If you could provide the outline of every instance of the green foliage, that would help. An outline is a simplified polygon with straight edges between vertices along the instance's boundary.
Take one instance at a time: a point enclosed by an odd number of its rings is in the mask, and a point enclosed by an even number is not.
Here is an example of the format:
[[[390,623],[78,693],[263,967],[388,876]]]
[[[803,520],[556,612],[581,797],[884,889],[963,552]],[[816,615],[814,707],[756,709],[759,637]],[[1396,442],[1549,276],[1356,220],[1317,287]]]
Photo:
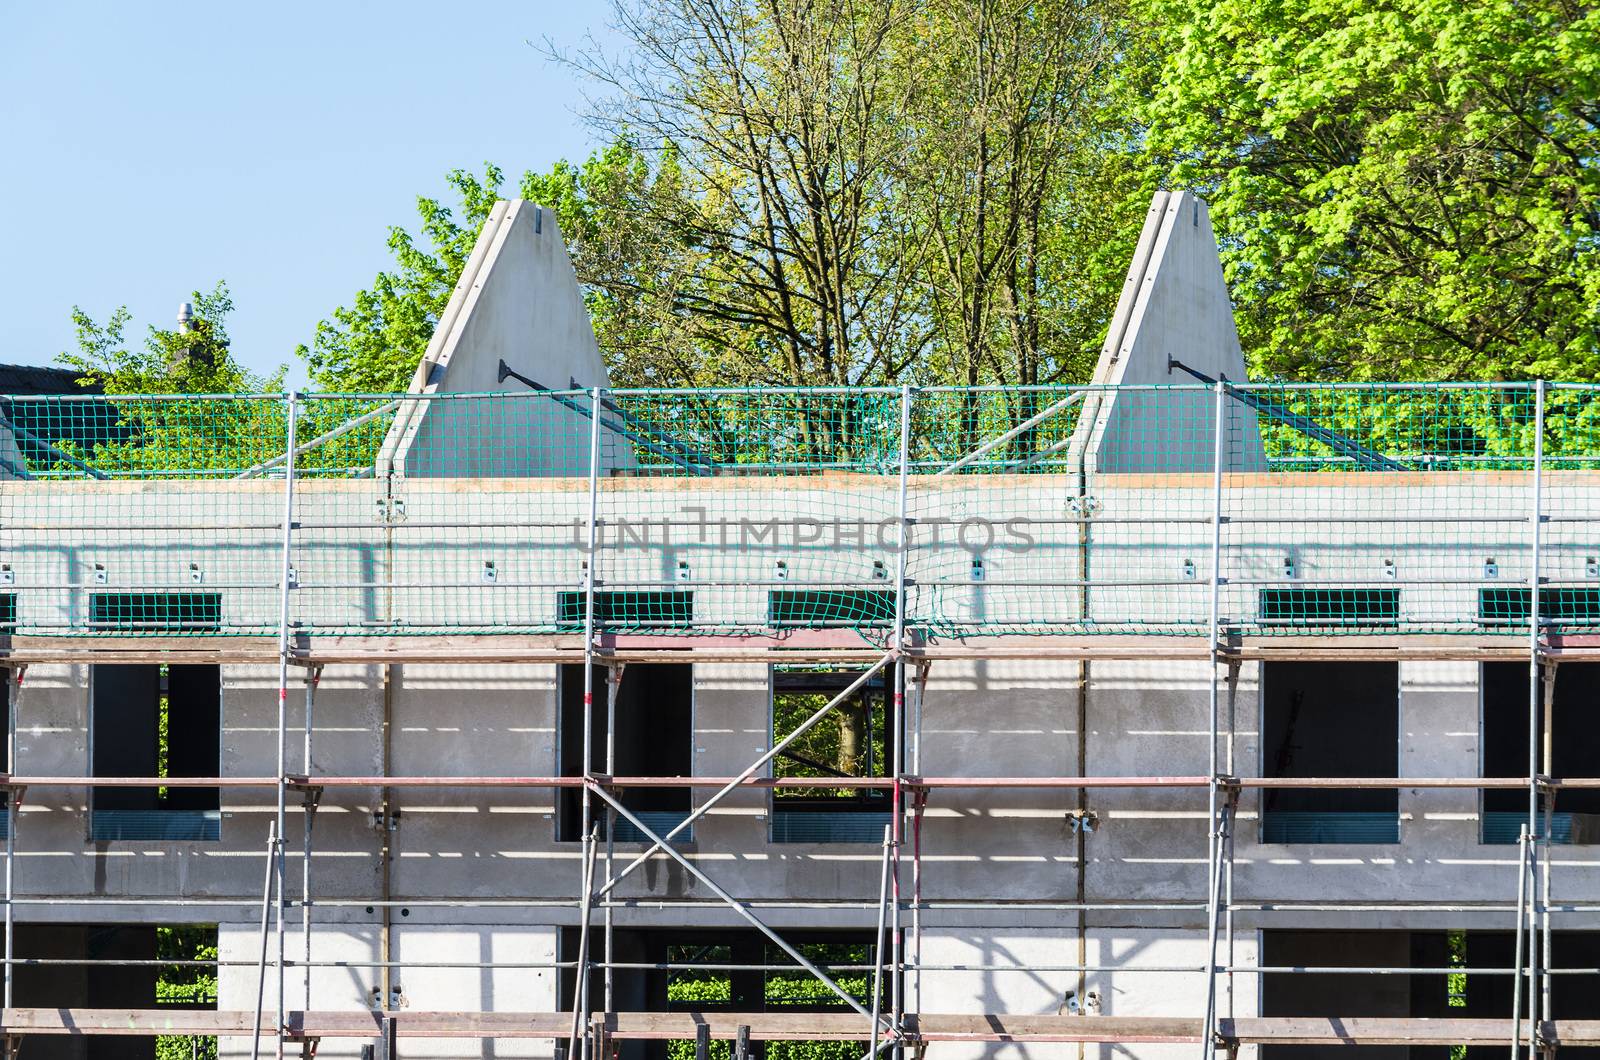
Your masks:
[[[880,693],[864,689],[840,705],[788,747],[790,751],[774,760],[775,777],[887,776],[887,725]],[[833,697],[833,692],[778,691],[773,694],[773,730],[777,739],[789,734]],[[777,798],[855,797],[861,793],[850,789],[777,789]]]
[[[188,1008],[215,1008],[217,1001],[217,977],[215,968],[173,965],[159,968],[156,989],[156,1002],[159,1007]],[[214,961],[218,956],[216,927],[198,925],[162,926],[157,928],[157,959]],[[165,1035],[156,1038],[156,1060],[217,1060],[217,1038]]]
[[[833,1011],[844,1007],[832,990],[798,966],[795,970],[769,971],[763,974],[763,998],[765,1010]],[[725,1007],[732,1002],[731,975],[724,971],[674,970],[668,974],[667,999],[672,1007],[692,1009]],[[772,1041],[765,1044],[767,1060],[858,1060],[862,1051],[857,1042]],[[808,943],[797,946],[804,956],[826,970],[831,965],[864,965],[872,962],[870,945],[831,943]],[[728,946],[673,947],[668,955],[674,963],[731,964],[732,954]],[[840,986],[865,1006],[870,1001],[872,973],[846,970],[833,976]],[[668,1042],[668,1060],[694,1060],[695,1050],[693,1040],[677,1040]],[[727,1060],[731,1055],[731,1042],[712,1040],[709,1053],[711,1060]],[[770,965],[790,964],[790,958],[776,947],[767,946],[764,961]]]
[[[1313,0],[1309,3],[1247,0],[1148,0],[1143,17],[1166,30],[1160,85],[1149,108],[1151,150],[1176,186],[1199,185],[1210,194],[1244,341],[1258,373],[1336,379],[1594,379],[1600,371],[1600,258],[1595,254],[1600,205],[1600,124],[1600,9],[1550,0],[1494,0],[1470,5],[1448,0]]]
[[[1150,186],[1130,114],[1142,83],[1118,73],[1138,51],[1120,0],[1063,0],[1021,5],[1002,0],[780,1],[754,10],[739,2],[620,1],[617,19],[631,39],[624,62],[593,54],[559,57],[614,97],[594,114],[609,143],[584,161],[523,175],[519,193],[557,213],[613,382],[620,386],[822,385],[1079,381],[1087,375],[1118,292]],[[461,202],[455,213],[426,197],[418,202],[429,250],[400,227],[390,231],[396,266],[319,326],[314,343],[299,350],[318,386],[335,390],[399,390],[410,379],[504,176],[489,164],[481,178],[457,171],[448,177]]]
[[[187,331],[150,326],[143,345],[129,347],[125,333],[132,316],[125,306],[117,309],[103,325],[97,323],[83,310],[75,305],[71,315],[77,331],[78,352],[61,352],[58,362],[79,372],[83,382],[100,386],[108,394],[236,393],[274,391],[282,388],[284,368],[262,378],[244,369],[231,356],[226,320],[235,307],[226,283],[220,280],[210,292],[194,291],[192,297],[193,318]]]

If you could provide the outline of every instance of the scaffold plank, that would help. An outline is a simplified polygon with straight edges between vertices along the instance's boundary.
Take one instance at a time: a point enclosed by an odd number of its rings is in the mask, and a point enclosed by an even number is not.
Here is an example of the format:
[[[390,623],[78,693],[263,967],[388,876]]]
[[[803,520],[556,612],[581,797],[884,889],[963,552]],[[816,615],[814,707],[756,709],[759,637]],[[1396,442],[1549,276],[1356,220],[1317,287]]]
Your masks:
[[[1202,1040],[1203,1023],[1199,1018],[1148,1016],[1093,1016],[987,1013],[906,1015],[904,1037],[925,1042],[1192,1043]],[[1509,1023],[1506,1019],[1387,1017],[1256,1017],[1218,1020],[1219,1037],[1238,1044],[1323,1045],[1503,1045],[1508,1041]],[[405,1038],[561,1038],[570,1031],[570,1014],[546,1012],[292,1011],[286,1014],[286,1038],[365,1038],[381,1036],[385,1019],[393,1018],[398,1036]],[[713,1040],[730,1040],[745,1026],[753,1040],[870,1041],[872,1029],[858,1015],[843,1013],[713,1012],[596,1012],[609,1037],[625,1040],[693,1040],[698,1026],[707,1026]],[[236,1036],[250,1033],[256,1014],[247,1010],[12,1008],[0,1013],[0,1033],[15,1035],[128,1036],[163,1034]],[[1600,1020],[1558,1020],[1543,1026],[1543,1038],[1567,1047],[1600,1046]],[[263,1033],[276,1034],[269,1018]]]

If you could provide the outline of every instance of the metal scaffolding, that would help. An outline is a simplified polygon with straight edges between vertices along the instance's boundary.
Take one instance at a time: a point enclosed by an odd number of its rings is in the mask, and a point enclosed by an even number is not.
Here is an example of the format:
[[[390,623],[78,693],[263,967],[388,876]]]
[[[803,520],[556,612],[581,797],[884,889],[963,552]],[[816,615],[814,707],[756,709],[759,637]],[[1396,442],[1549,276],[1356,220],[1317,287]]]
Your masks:
[[[273,585],[258,570],[203,584],[247,602],[271,590],[277,622],[146,614],[137,584],[113,615],[73,606],[23,606],[34,595],[95,592],[106,580],[18,585],[4,662],[12,681],[7,733],[3,1032],[9,1045],[34,1034],[266,1034],[281,1059],[288,1041],[446,1036],[564,1039],[574,1060],[598,1060],[612,1040],[679,1038],[845,1040],[863,1042],[867,1057],[931,1042],[1191,1042],[1205,1059],[1252,1044],[1509,1044],[1513,1054],[1600,1043],[1600,1022],[1556,1019],[1552,977],[1600,971],[1553,966],[1552,913],[1600,910],[1551,899],[1553,801],[1560,790],[1600,788],[1600,777],[1554,777],[1551,712],[1556,664],[1600,658],[1600,612],[1554,603],[1550,562],[1572,562],[1592,512],[1553,505],[1550,481],[1562,478],[1562,506],[1600,456],[1587,430],[1600,395],[1581,387],[1254,388],[1220,382],[1189,388],[777,391],[731,397],[600,390],[507,396],[110,399],[125,427],[95,442],[64,438],[76,398],[48,398],[24,427],[10,420],[0,519],[8,550],[64,529],[74,495],[122,475],[158,483],[230,481],[249,502],[231,523],[218,509],[118,508],[113,493],[83,493],[109,521],[88,534],[217,534],[275,553]],[[1204,789],[1207,801],[1206,893],[1177,903],[1037,902],[1043,910],[1083,912],[1120,908],[1204,912],[1206,963],[1139,969],[1204,978],[1204,1008],[1197,1018],[922,1013],[922,973],[1016,967],[923,962],[923,913],[959,904],[922,899],[924,811],[931,792],[992,789],[1077,790],[1080,815],[1092,789]],[[200,1013],[14,1008],[15,968],[72,961],[16,957],[14,911],[52,898],[16,893],[18,809],[28,789],[160,786],[272,790],[257,1010]],[[1473,907],[1511,914],[1517,944],[1510,968],[1266,967],[1236,960],[1235,913],[1268,908],[1235,890],[1234,835],[1242,792],[1287,788],[1526,790],[1513,902]],[[313,960],[314,913],[312,865],[317,807],[329,789],[382,788],[388,828],[394,791],[443,788],[576,790],[584,833],[577,901],[441,899],[448,907],[575,907],[581,932],[576,961],[397,962],[386,946],[379,962]],[[1234,710],[1241,662],[1277,659],[1525,660],[1528,667],[1528,762],[1525,776],[1278,778],[1240,775]],[[1053,776],[924,776],[921,698],[942,659],[1079,659],[1084,697],[1094,659],[1202,660],[1209,667],[1207,772],[1194,776]],[[583,665],[583,769],[578,776],[405,776],[322,775],[315,767],[315,700],[326,665],[421,662],[572,662]],[[276,770],[272,775],[216,777],[33,776],[16,770],[16,702],[30,664],[273,661],[277,667]],[[657,476],[741,489],[730,508],[777,477],[839,476],[874,493],[877,552],[892,554],[893,569],[841,562],[803,581],[780,564],[751,608],[752,572],[720,560],[644,578],[614,548],[615,572],[601,564],[620,509]],[[859,676],[733,776],[617,776],[617,702],[630,662],[857,663]],[[825,1014],[618,1012],[615,971],[685,968],[761,971],[769,965],[618,961],[616,888],[656,858],[670,859],[716,898],[675,904],[723,907],[826,987],[849,1012]],[[886,791],[890,801],[877,902],[740,899],[675,841],[736,791],[813,788]],[[1511,1020],[1236,1018],[1236,973],[1440,974],[1464,972],[1513,978]],[[373,1014],[314,1010],[312,969],[405,967],[557,968],[574,972],[570,1013],[431,1013],[394,1010],[386,987]],[[1446,526],[1470,526],[1495,553],[1479,579],[1430,568],[1400,573],[1384,539],[1371,547],[1366,574],[1306,577],[1286,554],[1281,577],[1263,577],[1258,537],[1297,520],[1254,496],[1272,488],[1301,490],[1302,522],[1383,528],[1413,543]],[[422,578],[397,555],[399,536],[467,527],[513,534],[567,531],[582,541],[580,578],[507,576],[487,560],[477,582]],[[765,774],[779,755],[875,677],[889,683],[892,759],[885,777],[782,778]],[[1078,557],[1066,578],[1018,565],[997,578],[962,544],[953,559],[918,532],[980,501],[1054,525]],[[769,923],[766,910],[834,906],[875,914],[869,973],[870,998],[852,992]],[[339,594],[375,596],[391,620],[429,591],[494,601],[490,621],[417,623],[366,636]],[[1456,487],[1467,500],[1451,509],[1359,509],[1327,494],[1332,479],[1374,475]],[[301,577],[319,534],[384,543],[379,573],[333,585]],[[439,500],[446,471],[466,477],[570,479],[519,507]],[[708,791],[677,825],[658,829],[627,807],[620,793],[640,787]],[[1089,530],[1106,531],[1120,549],[1155,549],[1158,534],[1182,539],[1128,574],[1095,563]],[[660,597],[685,586],[719,591],[725,612],[691,623]],[[289,795],[303,800],[299,897],[286,886]],[[447,446],[426,448],[431,417],[488,450],[475,465]],[[545,587],[562,598],[544,620],[491,593]],[[1168,495],[1112,507],[1105,494],[1150,485],[1106,479],[1168,476]],[[305,698],[299,769],[291,769],[288,697],[297,680]],[[210,446],[203,465],[154,468],[148,450],[177,448]],[[352,484],[376,502],[377,522],[355,523],[341,507]],[[645,838],[646,850],[617,866],[618,822]],[[1456,583],[1479,591],[1477,614],[1448,616]],[[605,675],[605,746],[594,748],[597,674]],[[1451,912],[1464,905],[1372,901],[1362,908]],[[1105,972],[1081,951],[1040,971]],[[959,594],[985,589],[998,615],[988,621]],[[777,622],[773,584],[807,613]],[[1390,587],[1416,585],[1420,606],[1400,613]],[[278,985],[270,1027],[259,1001],[270,973]],[[266,487],[281,488],[282,521],[268,522]],[[288,921],[299,906],[300,956],[289,958]],[[1026,510],[1047,493],[1064,497],[1063,512]],[[301,1009],[288,1007],[289,970],[299,969]],[[1427,405],[1417,424],[1395,413],[1408,399]],[[542,440],[541,471],[526,468],[530,438]],[[804,493],[785,513],[800,518],[819,497]],[[347,904],[400,905],[385,891]],[[491,422],[521,433],[484,443]],[[1520,548],[1526,576],[1501,576]],[[590,969],[602,973],[600,1004],[589,996]],[[116,896],[61,904],[148,903]],[[1485,619],[1485,600],[1510,608]]]

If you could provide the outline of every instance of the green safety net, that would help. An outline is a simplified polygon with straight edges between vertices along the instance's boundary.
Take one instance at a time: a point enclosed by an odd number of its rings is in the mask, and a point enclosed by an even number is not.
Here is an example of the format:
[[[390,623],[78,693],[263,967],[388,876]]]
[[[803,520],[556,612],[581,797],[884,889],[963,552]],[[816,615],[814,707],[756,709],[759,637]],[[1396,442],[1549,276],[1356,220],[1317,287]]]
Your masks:
[[[1600,549],[1590,538],[1600,480],[1600,390],[1580,385],[1300,385],[1220,383],[1177,386],[544,391],[467,395],[0,396],[0,623],[11,636],[276,636],[287,567],[292,635],[570,634],[584,629],[591,578],[598,633],[772,638],[778,642],[887,646],[902,615],[907,637],[930,642],[996,635],[1157,634],[1188,637],[1429,633],[1525,636],[1535,611],[1548,635],[1600,629]],[[1537,533],[1540,605],[1531,603]],[[285,563],[285,503],[293,488]]]

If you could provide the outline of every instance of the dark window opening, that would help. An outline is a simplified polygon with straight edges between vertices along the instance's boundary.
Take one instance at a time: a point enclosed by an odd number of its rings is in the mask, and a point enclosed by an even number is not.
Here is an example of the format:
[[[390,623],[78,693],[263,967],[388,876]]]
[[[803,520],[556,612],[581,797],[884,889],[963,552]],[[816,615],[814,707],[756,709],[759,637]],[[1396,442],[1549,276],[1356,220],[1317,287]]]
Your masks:
[[[893,622],[895,610],[895,594],[886,590],[774,590],[769,593],[769,622],[774,628],[796,627],[885,626]]]
[[[96,777],[206,778],[219,776],[220,767],[221,715],[221,667],[214,665],[96,665],[91,668],[91,717],[92,775]],[[214,786],[199,787],[175,784],[146,787],[98,786],[92,791],[91,838],[98,840],[217,840],[220,836],[220,790]]]
[[[17,621],[17,593],[5,593],[0,595],[0,636],[8,636],[15,633]]]
[[[1396,777],[1399,769],[1399,671],[1397,663],[1342,663],[1272,662],[1262,666],[1263,776],[1269,778]],[[1394,843],[1399,841],[1398,793],[1395,789],[1303,788],[1264,788],[1262,840],[1269,843]]]
[[[773,775],[778,778],[847,779],[890,777],[894,750],[888,679],[880,670],[773,761]],[[886,788],[830,787],[825,785],[773,790],[772,842],[881,842],[890,817],[890,793]],[[861,670],[774,669],[772,679],[772,731],[775,742],[784,738],[861,676]]]
[[[1482,776],[1487,777],[1527,777],[1529,773],[1529,667],[1524,663],[1487,663],[1482,665]],[[1565,664],[1557,667],[1553,702],[1552,777],[1594,777],[1600,770],[1600,714],[1600,667],[1589,664]],[[1600,789],[1569,789],[1556,791],[1551,809],[1551,841],[1566,844],[1600,844]],[[1516,843],[1521,826],[1528,822],[1528,795],[1525,788],[1484,790],[1482,797],[1483,812],[1482,841],[1487,844]],[[1535,717],[1540,757],[1535,771],[1545,773],[1542,751],[1545,727],[1544,690],[1541,680]],[[1548,796],[1541,791],[1538,798],[1540,817],[1538,834],[1542,836]]]
[[[96,593],[91,596],[90,627],[101,630],[140,633],[195,634],[217,632],[221,626],[221,593],[185,592],[181,593]]]
[[[614,973],[615,1003],[623,1011],[822,1012],[851,1011],[846,1003],[770,941],[753,931],[620,929],[615,933],[614,950],[619,963],[701,966],[647,969],[617,969]],[[859,1003],[870,1009],[874,959],[871,932],[784,932],[785,940],[829,974]],[[859,1042],[773,1042],[751,1042],[755,1060],[859,1060],[863,1050]],[[694,1060],[693,1040],[651,1042],[614,1042],[620,1060]],[[570,1011],[577,976],[573,969],[560,972],[558,1007]],[[577,961],[579,948],[576,928],[561,929],[561,960]],[[591,1002],[603,997],[603,972],[592,970],[589,987]],[[712,1040],[711,1060],[730,1060],[731,1042]],[[881,990],[886,1003],[891,994],[891,976],[886,972]],[[591,935],[591,960],[599,958]],[[731,970],[727,965],[750,966]]]
[[[1399,619],[1399,589],[1316,589],[1262,588],[1259,595],[1259,620],[1264,625],[1316,628],[1358,626],[1395,626]]]
[[[1514,982],[1509,974],[1473,973],[1472,969],[1512,968],[1514,941],[1512,932],[1450,930],[1414,932],[1391,930],[1367,931],[1264,930],[1259,961],[1263,967],[1330,967],[1439,969],[1411,974],[1286,972],[1262,974],[1262,1015],[1269,1017],[1390,1017],[1511,1020]],[[1557,1019],[1593,1019],[1600,1015],[1600,975],[1553,975],[1552,1012]],[[1494,1060],[1505,1055],[1505,1046],[1368,1046],[1361,1053],[1401,1060]],[[1556,967],[1593,968],[1600,964],[1600,932],[1555,931],[1551,948]],[[1262,1045],[1262,1060],[1341,1060],[1348,1055],[1348,1046]],[[1522,991],[1527,1016],[1528,991]]]
[[[684,628],[693,624],[693,591],[601,591],[595,593],[595,629],[605,631],[620,631],[632,629]],[[557,625],[564,630],[580,630],[584,628],[587,603],[585,593],[568,591],[557,594]]]
[[[52,1009],[96,1008],[117,1009],[215,1009],[217,1004],[216,968],[169,965],[18,963],[13,986],[16,1006]],[[15,929],[15,953],[19,961],[92,961],[215,960],[217,952],[217,931],[215,925],[18,924]],[[217,1038],[165,1035],[72,1037],[47,1035],[29,1037],[29,1056],[41,1060],[216,1060]]]
[[[616,703],[615,776],[686,777],[693,775],[692,664],[630,664],[624,668]],[[583,668],[569,663],[559,669],[561,711],[558,738],[561,776],[583,776]],[[685,787],[620,789],[622,803],[653,831],[663,834],[684,820],[691,807],[691,790]],[[606,772],[607,668],[593,667],[593,700],[591,736],[591,772]],[[558,840],[581,841],[586,831],[582,818],[582,790],[564,787],[557,792]],[[621,842],[645,842],[645,835],[619,814],[616,839]],[[592,822],[604,839],[607,805],[597,797],[591,797]]]

